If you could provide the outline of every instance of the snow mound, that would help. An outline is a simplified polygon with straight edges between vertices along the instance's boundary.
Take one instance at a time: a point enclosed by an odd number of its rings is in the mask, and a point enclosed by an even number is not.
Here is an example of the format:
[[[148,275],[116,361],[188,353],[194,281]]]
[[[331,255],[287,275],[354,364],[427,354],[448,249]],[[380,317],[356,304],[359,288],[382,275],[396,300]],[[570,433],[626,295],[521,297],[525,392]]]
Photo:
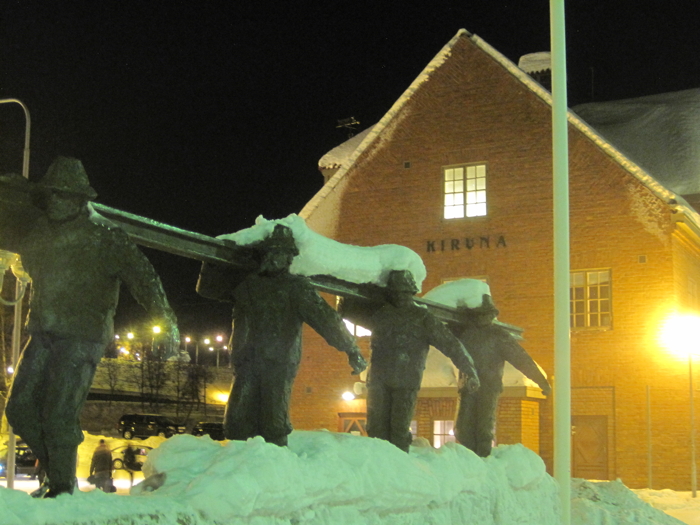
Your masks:
[[[488,284],[482,281],[474,279],[461,279],[459,280],[445,283],[434,288],[424,295],[423,298],[431,301],[437,303],[452,307],[462,307],[475,308],[481,306],[484,294],[491,295],[490,288]]]
[[[259,215],[254,226],[231,234],[222,235],[217,238],[231,240],[240,245],[248,245],[262,240],[271,234],[276,224],[281,224],[291,229],[300,253],[293,261],[290,272],[296,274],[308,276],[319,275],[330,275],[343,280],[358,284],[371,283],[382,286],[386,284],[389,273],[393,270],[410,270],[419,288],[426,277],[426,269],[420,256],[409,248],[398,245],[382,245],[371,247],[361,247],[341,243],[323,236],[310,229],[302,218],[295,214],[290,214],[287,218],[276,220],[268,220]]]
[[[646,503],[620,481],[593,482],[580,479],[572,479],[572,523],[579,524],[613,524],[617,525],[638,524],[642,523],[650,525],[682,525],[682,522],[670,516]]]

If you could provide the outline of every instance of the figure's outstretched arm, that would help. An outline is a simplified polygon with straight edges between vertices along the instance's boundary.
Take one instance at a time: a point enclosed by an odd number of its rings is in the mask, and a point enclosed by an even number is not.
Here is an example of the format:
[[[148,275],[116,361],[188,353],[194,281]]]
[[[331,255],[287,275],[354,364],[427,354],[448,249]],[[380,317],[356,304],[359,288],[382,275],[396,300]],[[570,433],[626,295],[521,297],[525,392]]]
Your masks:
[[[449,358],[461,372],[467,376],[467,389],[471,392],[476,391],[480,385],[478,375],[471,356],[467,350],[457,337],[440,321],[431,314],[427,313],[426,322],[430,339],[430,345],[436,348]]]
[[[150,262],[146,257],[127,236],[122,230],[115,230],[113,240],[116,249],[113,256],[119,258],[119,269],[118,276],[125,284],[132,295],[144,308],[154,321],[162,325],[166,335],[170,339],[170,343],[175,346],[179,345],[180,339],[176,316],[168,301],[160,279]]]
[[[510,362],[513,366],[540,387],[545,395],[549,395],[551,391],[551,386],[542,372],[536,363],[520,344],[508,333],[504,331],[499,334],[499,346],[506,361]]]
[[[309,285],[298,288],[298,293],[300,314],[302,319],[326,340],[328,344],[347,354],[349,363],[353,370],[353,374],[358,374],[366,369],[367,364],[355,342],[354,336],[348,331],[339,314]]]

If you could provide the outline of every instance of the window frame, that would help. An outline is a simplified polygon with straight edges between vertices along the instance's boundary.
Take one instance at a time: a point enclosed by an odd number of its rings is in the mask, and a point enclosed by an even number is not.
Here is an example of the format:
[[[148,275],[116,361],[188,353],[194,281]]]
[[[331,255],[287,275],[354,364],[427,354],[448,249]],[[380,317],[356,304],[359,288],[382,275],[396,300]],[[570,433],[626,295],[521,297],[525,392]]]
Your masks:
[[[456,442],[455,431],[455,420],[436,420],[432,420],[433,432],[432,446],[437,449],[450,442]],[[441,430],[441,432],[437,432],[437,430]]]
[[[570,331],[605,331],[613,329],[612,294],[612,268],[592,268],[588,269],[570,270],[569,303]],[[603,293],[601,284],[605,282],[599,281],[600,275],[603,271],[607,273],[607,290]],[[583,286],[576,285],[575,274],[583,274],[584,281]],[[575,289],[583,289],[583,297],[575,297]],[[575,325],[579,316],[583,317],[584,325]],[[598,324],[591,324],[594,316],[598,318]],[[602,323],[604,315],[609,319],[606,325]],[[606,301],[607,309],[603,307]],[[577,305],[583,306],[577,310]],[[594,289],[596,293],[591,293]],[[595,279],[591,278],[596,275]]]
[[[489,173],[488,162],[473,162],[471,163],[462,163],[442,166],[441,173],[442,215],[443,220],[471,219],[488,216],[488,177]],[[460,168],[464,169],[460,181],[454,180],[454,173],[451,180],[447,180],[449,170],[455,170]],[[452,215],[448,213],[448,209],[461,208],[461,215]],[[483,213],[470,214],[470,208],[475,209],[483,208]],[[475,177],[469,177],[468,173],[469,168],[475,168]],[[474,180],[474,189],[469,189],[469,180]],[[479,168],[483,168],[483,176],[479,176]],[[461,190],[456,190],[454,186],[461,186]],[[480,197],[483,192],[483,201]],[[478,181],[483,180],[483,185]],[[448,196],[452,196],[451,200]]]

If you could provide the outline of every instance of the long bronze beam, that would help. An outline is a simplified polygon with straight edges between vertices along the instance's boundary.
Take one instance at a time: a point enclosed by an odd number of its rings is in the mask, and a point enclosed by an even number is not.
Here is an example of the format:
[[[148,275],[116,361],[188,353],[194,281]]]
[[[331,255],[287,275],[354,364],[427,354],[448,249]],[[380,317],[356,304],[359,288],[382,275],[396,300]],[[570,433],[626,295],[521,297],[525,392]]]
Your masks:
[[[246,247],[237,247],[215,238],[189,231],[93,202],[91,205],[96,213],[114,223],[125,231],[138,244],[180,256],[208,262],[230,264],[242,269],[254,269],[257,265]],[[27,195],[28,185],[8,184],[0,178],[0,211],[7,210],[13,215],[21,215],[24,223],[31,222],[31,218],[37,214],[28,209],[32,207]],[[379,300],[376,289],[365,285],[359,285],[324,275],[310,277],[317,290],[339,296],[370,300]],[[416,302],[428,308],[435,316],[444,321],[459,324],[464,323],[456,309],[416,297]],[[523,330],[516,326],[496,321],[500,325],[507,329],[515,336],[520,338]],[[0,226],[4,214],[0,213]],[[0,232],[0,242],[2,242],[2,232]]]

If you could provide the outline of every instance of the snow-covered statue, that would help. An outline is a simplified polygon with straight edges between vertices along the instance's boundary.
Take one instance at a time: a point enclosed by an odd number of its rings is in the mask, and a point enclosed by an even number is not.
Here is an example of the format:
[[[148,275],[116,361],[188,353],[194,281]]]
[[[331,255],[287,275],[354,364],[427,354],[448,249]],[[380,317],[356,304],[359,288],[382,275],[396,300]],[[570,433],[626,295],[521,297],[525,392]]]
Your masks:
[[[233,302],[232,360],[235,376],[225,414],[225,434],[228,439],[242,440],[260,435],[268,442],[285,447],[292,428],[289,416],[289,406],[292,387],[300,363],[302,324],[306,323],[319,333],[330,345],[347,354],[354,374],[360,374],[367,366],[353,338],[339,316],[316,291],[307,277],[288,272],[294,257],[299,253],[291,229],[278,223],[269,236],[259,242],[250,245],[259,259],[259,269],[254,272],[242,272],[229,266],[203,263],[197,288],[198,293],[205,297]]]
[[[459,398],[455,426],[455,436],[460,443],[482,457],[488,457],[491,452],[499,397],[503,389],[504,366],[506,361],[539,386],[546,396],[551,392],[550,385],[541,370],[512,334],[494,322],[499,312],[493,303],[488,285],[479,280],[466,279],[438,286],[423,297],[428,300],[457,307],[462,315],[463,324],[450,326],[462,342],[469,349],[482,385],[477,392],[468,387],[468,379],[460,371],[459,384]]]
[[[425,308],[417,305],[412,298],[418,290],[411,272],[404,270],[395,270],[389,274],[386,286],[386,302],[381,305],[364,304],[351,300],[343,300],[342,315],[372,331],[370,367],[367,382],[367,432],[369,436],[387,440],[407,453],[413,438],[409,430],[430,345],[434,347],[450,358],[465,378],[465,389],[472,393],[479,388],[479,380],[472,359],[461,342],[432,314]]]
[[[40,211],[31,225],[23,221],[16,229],[0,233],[0,247],[20,254],[22,263],[32,280],[32,290],[28,328],[30,339],[22,355],[10,389],[6,412],[9,423],[35,454],[48,475],[38,496],[50,497],[74,491],[77,447],[83,440],[79,417],[93,379],[96,367],[113,337],[113,321],[121,283],[125,284],[134,297],[165,330],[172,344],[179,344],[179,334],[174,313],[168,303],[159,278],[150,263],[122,229],[91,219],[88,202],[96,197],[81,162],[76,159],[60,157],[53,162],[44,178],[37,185],[28,184]]]

